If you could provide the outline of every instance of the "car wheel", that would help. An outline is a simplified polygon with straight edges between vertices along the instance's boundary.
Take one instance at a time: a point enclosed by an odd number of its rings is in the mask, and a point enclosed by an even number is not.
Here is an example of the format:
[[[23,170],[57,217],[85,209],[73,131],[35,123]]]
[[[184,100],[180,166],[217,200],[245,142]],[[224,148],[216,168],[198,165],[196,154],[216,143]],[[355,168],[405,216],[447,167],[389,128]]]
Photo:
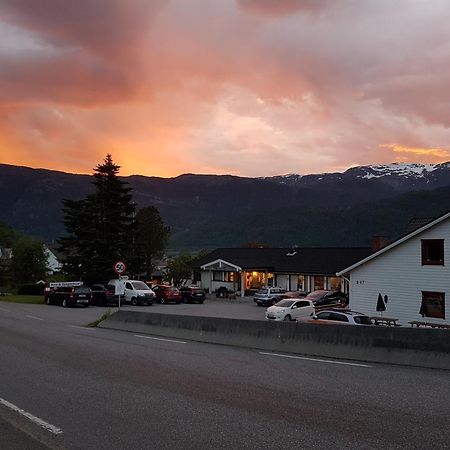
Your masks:
[[[67,307],[68,305],[66,299],[63,299],[62,304],[63,307]]]
[[[133,297],[131,300],[131,304],[134,306],[137,306],[138,304],[137,298]]]
[[[183,303],[187,304],[188,302],[186,297],[183,297],[182,302],[183,300]]]
[[[161,298],[160,300],[160,304],[165,304],[166,302],[164,298]]]
[[[203,304],[204,302],[204,300],[200,301],[199,300],[199,304]]]
[[[286,321],[291,321],[291,316],[290,315],[286,315],[283,320]]]

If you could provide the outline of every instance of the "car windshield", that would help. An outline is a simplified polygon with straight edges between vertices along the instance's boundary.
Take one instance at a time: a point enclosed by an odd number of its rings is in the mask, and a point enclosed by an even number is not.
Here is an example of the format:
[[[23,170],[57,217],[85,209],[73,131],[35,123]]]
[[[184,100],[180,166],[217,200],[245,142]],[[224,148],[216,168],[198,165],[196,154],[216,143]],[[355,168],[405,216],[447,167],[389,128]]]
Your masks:
[[[266,294],[268,293],[268,289],[259,289],[257,292],[257,294]]]
[[[136,281],[131,283],[134,289],[139,290],[150,290],[150,289],[145,283],[140,281]]]
[[[289,307],[296,301],[294,300],[289,300],[285,299],[287,300],[282,300],[275,304],[277,305],[274,306],[281,307]]]
[[[361,324],[364,325],[372,325],[372,323],[371,319],[367,316],[355,316],[354,319],[355,323]]]
[[[313,300],[319,299],[320,298],[324,296],[328,291],[322,290],[317,290],[319,291],[315,291],[309,294],[308,294],[306,298]]]
[[[77,293],[90,293],[90,288],[83,286],[79,287],[75,287],[74,291]]]

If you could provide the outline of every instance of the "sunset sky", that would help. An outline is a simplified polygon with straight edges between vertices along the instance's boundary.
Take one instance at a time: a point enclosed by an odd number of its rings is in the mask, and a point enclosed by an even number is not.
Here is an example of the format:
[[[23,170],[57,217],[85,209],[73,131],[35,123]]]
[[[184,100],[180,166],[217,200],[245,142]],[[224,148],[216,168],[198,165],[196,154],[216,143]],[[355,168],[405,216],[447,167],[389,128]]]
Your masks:
[[[397,162],[437,163],[450,160],[450,2],[446,0],[0,0],[0,163],[41,167],[87,174],[109,152],[122,167],[122,174],[173,176],[188,172],[265,176],[278,174],[341,171],[355,165]]]

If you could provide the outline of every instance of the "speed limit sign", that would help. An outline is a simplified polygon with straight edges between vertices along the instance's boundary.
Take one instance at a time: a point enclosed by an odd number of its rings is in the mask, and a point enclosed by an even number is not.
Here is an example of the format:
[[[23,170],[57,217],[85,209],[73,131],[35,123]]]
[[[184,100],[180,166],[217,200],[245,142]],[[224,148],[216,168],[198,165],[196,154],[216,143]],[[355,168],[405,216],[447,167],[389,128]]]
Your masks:
[[[117,261],[114,265],[113,267],[115,272],[120,275],[121,274],[125,272],[126,268],[126,264],[122,261]]]

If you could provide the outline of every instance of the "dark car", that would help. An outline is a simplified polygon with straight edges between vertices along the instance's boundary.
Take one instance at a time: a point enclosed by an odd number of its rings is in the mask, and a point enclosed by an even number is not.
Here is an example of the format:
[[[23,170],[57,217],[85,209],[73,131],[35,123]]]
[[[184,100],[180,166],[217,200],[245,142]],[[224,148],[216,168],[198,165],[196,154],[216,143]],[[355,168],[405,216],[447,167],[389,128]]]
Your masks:
[[[312,301],[316,309],[323,307],[328,307],[331,305],[334,307],[344,307],[348,305],[348,299],[347,295],[342,292],[338,290],[316,290],[307,295],[305,298]]]
[[[49,305],[52,304],[61,305],[64,307],[79,305],[79,306],[88,307],[91,300],[92,294],[90,288],[85,286],[76,286],[72,287],[58,287],[50,291],[45,297],[45,303]]]
[[[103,284],[96,284],[91,286],[92,296],[91,304],[100,306],[104,306],[113,305],[118,306],[119,302],[119,296],[115,294],[115,286],[110,284],[105,285]],[[122,302],[124,296],[122,294]]]
[[[201,304],[205,302],[206,296],[205,292],[198,287],[192,286],[182,286],[184,287],[180,287],[180,292],[182,296],[182,301],[185,303],[192,303],[197,302]]]
[[[182,297],[180,291],[176,288],[172,286],[168,285],[156,285],[151,287],[156,296],[156,302],[162,304],[172,302],[178,304],[182,302]]]

